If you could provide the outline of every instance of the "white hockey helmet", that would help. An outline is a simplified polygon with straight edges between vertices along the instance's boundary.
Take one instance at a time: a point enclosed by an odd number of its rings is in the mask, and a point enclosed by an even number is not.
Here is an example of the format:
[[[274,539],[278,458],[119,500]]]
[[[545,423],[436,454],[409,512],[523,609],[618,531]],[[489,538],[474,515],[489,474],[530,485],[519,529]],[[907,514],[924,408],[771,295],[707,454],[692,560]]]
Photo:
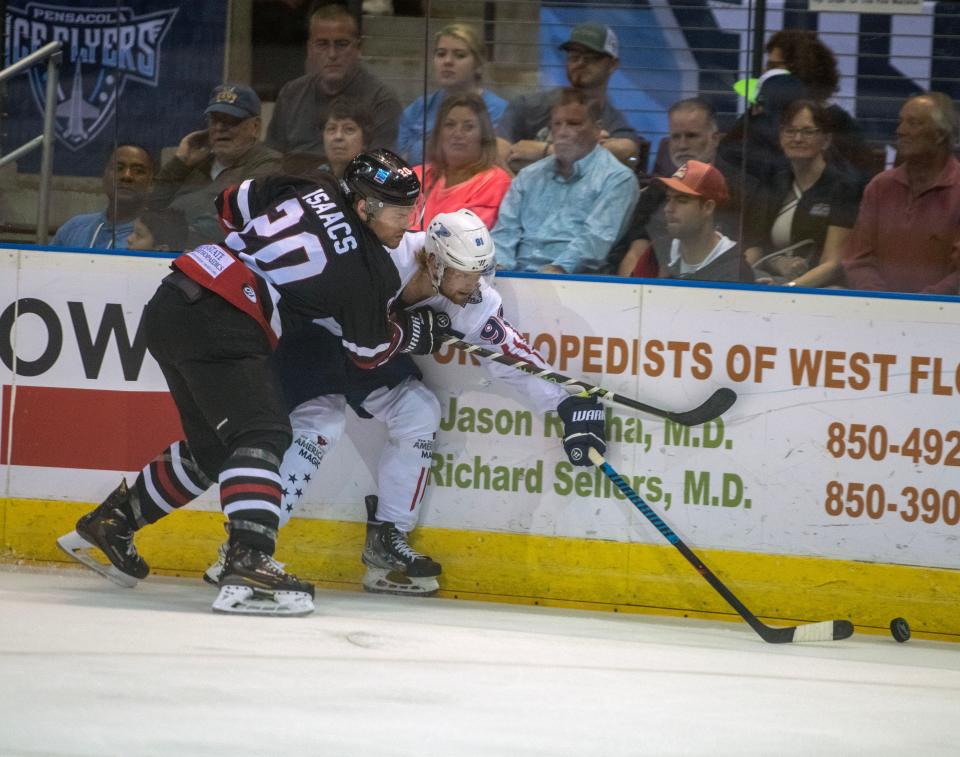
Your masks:
[[[485,277],[492,277],[495,270],[495,248],[489,231],[483,221],[474,213],[466,208],[449,213],[442,213],[435,216],[427,228],[425,247],[428,258],[433,262],[429,267],[433,286],[438,291],[447,266],[459,271],[471,273],[480,273]]]

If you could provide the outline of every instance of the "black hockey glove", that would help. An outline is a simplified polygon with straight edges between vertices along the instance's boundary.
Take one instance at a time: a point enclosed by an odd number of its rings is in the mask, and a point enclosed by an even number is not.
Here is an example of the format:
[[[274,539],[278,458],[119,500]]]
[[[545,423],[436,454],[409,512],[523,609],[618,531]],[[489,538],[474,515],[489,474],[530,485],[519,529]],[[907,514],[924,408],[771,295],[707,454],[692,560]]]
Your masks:
[[[420,355],[425,355],[435,353],[442,347],[444,340],[453,335],[450,330],[451,324],[451,318],[445,313],[435,311],[427,305],[408,311],[401,311],[398,315],[398,320],[403,331],[404,339],[399,352]]]
[[[556,410],[564,425],[564,449],[571,463],[576,466],[592,466],[587,450],[592,447],[602,455],[606,452],[605,435],[605,415],[603,407],[595,397],[571,396],[561,402]]]

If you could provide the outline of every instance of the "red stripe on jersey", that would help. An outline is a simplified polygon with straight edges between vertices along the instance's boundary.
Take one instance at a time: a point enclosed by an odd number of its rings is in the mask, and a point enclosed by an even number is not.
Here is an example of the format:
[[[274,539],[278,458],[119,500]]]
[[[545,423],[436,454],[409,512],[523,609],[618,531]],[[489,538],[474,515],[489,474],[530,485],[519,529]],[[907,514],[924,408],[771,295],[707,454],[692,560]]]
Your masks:
[[[537,354],[528,349],[523,349],[519,350],[513,349],[504,343],[501,347],[502,352],[508,356],[526,361],[529,361],[531,357]]]
[[[513,337],[513,345],[528,352],[539,360],[541,360],[545,363],[547,362],[539,352],[534,349],[520,336]]]
[[[114,391],[20,385],[17,389],[15,402],[4,423],[3,442],[6,446],[7,428],[13,423],[13,437],[10,449],[4,449],[4,462],[14,465],[120,471],[139,471],[145,462],[183,436],[178,414],[168,392]],[[4,397],[9,396],[9,387],[4,386]]]
[[[272,349],[276,348],[278,336],[265,315],[264,304],[256,294],[259,289],[256,276],[250,268],[237,258],[234,252],[222,245],[203,245],[181,255],[173,261],[173,266],[200,285],[216,294],[252,318],[261,326],[269,341]],[[212,256],[219,262],[223,261],[224,267],[215,276],[200,262],[206,256]]]
[[[421,468],[421,470],[414,496],[411,501],[410,511],[413,511],[417,504],[419,498],[422,498],[421,487],[423,485],[423,493],[425,493],[425,487],[424,483],[426,468]]]
[[[268,497],[275,500],[279,500],[281,492],[281,487],[277,484],[236,483],[236,484],[221,485],[220,494],[221,502],[230,497],[246,495],[260,495]]]
[[[238,185],[232,185],[223,191],[218,199],[217,203],[220,217],[219,218],[221,224],[226,232],[236,230],[237,227],[235,222],[232,203],[233,198],[238,188]]]
[[[391,331],[391,340],[385,348],[373,356],[367,357],[361,357],[352,352],[347,351],[351,359],[358,367],[365,370],[369,370],[377,367],[388,361],[396,353],[403,335],[402,328],[393,320],[388,321]]]

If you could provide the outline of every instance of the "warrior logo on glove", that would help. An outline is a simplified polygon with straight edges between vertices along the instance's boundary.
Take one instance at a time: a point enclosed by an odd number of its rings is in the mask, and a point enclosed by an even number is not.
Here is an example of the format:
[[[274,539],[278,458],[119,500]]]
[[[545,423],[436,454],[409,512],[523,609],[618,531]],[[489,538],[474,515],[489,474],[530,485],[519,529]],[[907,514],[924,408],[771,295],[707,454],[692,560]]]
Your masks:
[[[400,314],[404,336],[399,352],[420,355],[433,354],[441,349],[445,340],[452,335],[461,336],[451,331],[451,318],[445,313],[435,311],[427,305],[412,310],[404,311]]]
[[[559,404],[557,411],[564,425],[564,436],[563,441],[564,449],[571,463],[576,466],[587,466],[591,465],[587,452],[590,448],[594,448],[602,455],[606,452],[605,435],[605,413],[597,399],[592,397],[570,396]]]
[[[597,409],[587,410],[580,410],[573,412],[571,420],[573,422],[598,421],[604,420],[604,414],[601,408],[597,407]]]

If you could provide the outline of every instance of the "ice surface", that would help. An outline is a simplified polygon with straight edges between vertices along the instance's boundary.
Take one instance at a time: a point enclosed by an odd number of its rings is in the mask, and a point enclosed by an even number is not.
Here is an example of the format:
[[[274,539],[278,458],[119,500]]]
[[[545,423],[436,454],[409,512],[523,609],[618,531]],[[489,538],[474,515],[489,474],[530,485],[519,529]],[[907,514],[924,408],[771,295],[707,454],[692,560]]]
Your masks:
[[[0,755],[198,755],[459,756],[790,755],[960,755],[960,645],[915,640],[901,646],[888,637],[859,635],[828,645],[765,645],[746,625],[432,599],[416,599],[327,591],[317,593],[317,613],[307,618],[246,618],[211,614],[213,591],[198,580],[151,578],[128,591],[82,570],[26,570],[0,565]]]

